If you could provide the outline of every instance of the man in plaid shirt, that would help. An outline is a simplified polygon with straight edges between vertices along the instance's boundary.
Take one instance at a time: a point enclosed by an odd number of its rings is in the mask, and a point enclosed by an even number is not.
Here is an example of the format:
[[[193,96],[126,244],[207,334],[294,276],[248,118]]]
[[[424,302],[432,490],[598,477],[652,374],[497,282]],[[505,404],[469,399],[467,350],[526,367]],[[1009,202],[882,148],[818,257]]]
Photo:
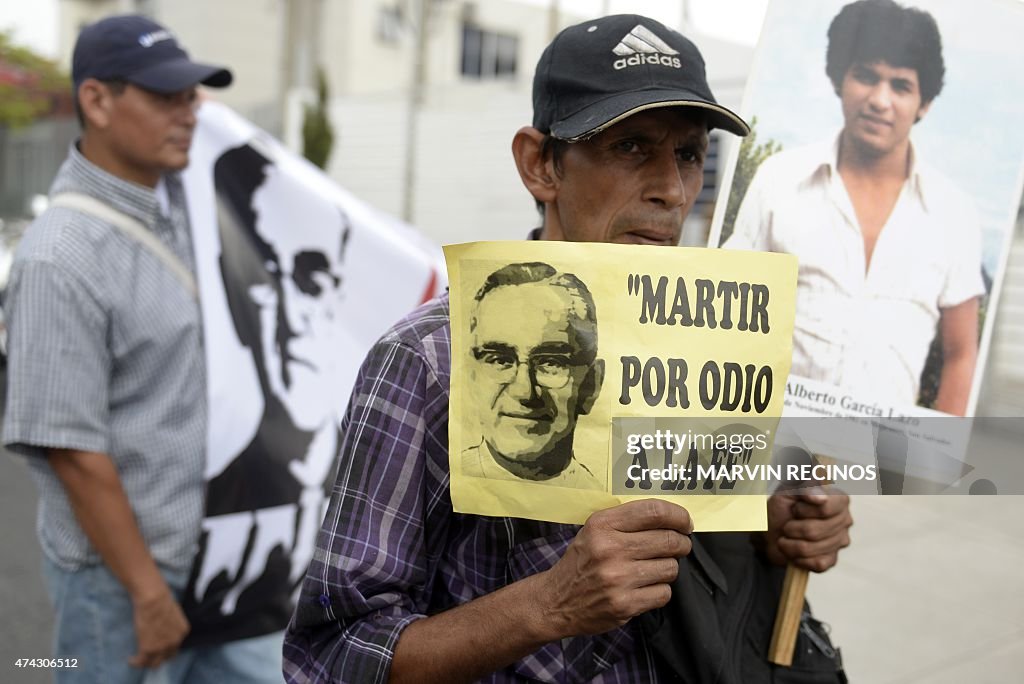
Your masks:
[[[447,439],[450,369],[449,303],[446,295],[421,307],[395,326],[371,350],[359,374],[345,420],[338,478],[286,640],[284,674],[289,682],[339,681],[652,682],[672,680],[632,618],[669,602],[681,558],[690,552],[692,524],[686,509],[660,500],[635,501],[593,514],[582,527],[514,519],[454,514],[450,498]],[[743,136],[750,130],[740,118],[715,102],[706,81],[702,57],[692,42],[656,22],[634,14],[589,21],[563,30],[541,56],[534,79],[534,122],[515,133],[513,152],[521,178],[543,212],[543,224],[532,238],[672,246],[678,243],[683,221],[701,189],[709,129],[716,126]],[[833,566],[851,523],[846,496],[772,496],[763,547],[768,559],[821,571]]]

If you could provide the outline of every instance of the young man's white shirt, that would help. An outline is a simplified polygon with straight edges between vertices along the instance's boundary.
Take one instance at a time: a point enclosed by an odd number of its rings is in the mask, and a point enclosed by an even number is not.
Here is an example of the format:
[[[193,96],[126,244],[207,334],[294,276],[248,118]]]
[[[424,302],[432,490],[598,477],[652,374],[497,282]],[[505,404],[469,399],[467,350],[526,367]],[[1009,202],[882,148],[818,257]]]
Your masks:
[[[971,199],[942,174],[922,162],[911,149],[908,177],[875,246],[867,269],[863,237],[848,193],[837,170],[838,137],[830,142],[784,151],[767,159],[754,176],[738,213],[733,233],[723,247],[792,253],[799,257],[798,298],[791,374],[838,385],[861,396],[893,405],[916,404],[920,377],[942,310],[983,294],[981,229],[977,212]]]

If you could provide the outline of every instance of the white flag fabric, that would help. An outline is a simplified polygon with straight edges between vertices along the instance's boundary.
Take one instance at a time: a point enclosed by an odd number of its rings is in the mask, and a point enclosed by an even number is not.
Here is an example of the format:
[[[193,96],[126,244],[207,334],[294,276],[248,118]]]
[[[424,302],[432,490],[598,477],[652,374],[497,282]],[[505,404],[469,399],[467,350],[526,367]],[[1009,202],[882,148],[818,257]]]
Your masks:
[[[324,173],[224,106],[208,101],[201,106],[189,167],[184,178],[192,229],[204,329],[208,415],[206,515],[199,549],[182,603],[193,628],[185,645],[209,645],[283,630],[292,612],[292,597],[309,563],[331,483],[340,440],[339,427],[358,368],[369,348],[398,318],[445,288],[442,252],[407,226],[371,208],[333,183]]]

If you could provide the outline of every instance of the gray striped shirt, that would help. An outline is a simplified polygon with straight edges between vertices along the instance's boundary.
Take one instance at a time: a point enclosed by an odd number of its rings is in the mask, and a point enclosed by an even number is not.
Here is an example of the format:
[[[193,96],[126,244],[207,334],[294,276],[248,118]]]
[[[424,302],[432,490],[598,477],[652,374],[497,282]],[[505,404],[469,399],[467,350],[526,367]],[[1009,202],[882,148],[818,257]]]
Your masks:
[[[98,218],[65,208],[50,208],[30,226],[17,250],[4,305],[9,329],[8,395],[3,440],[11,449],[26,456],[40,491],[38,534],[45,554],[66,569],[102,562],[75,519],[64,490],[46,461],[45,448],[63,448],[107,453],[112,457],[144,538],[159,566],[174,572],[187,572],[196,550],[202,520],[206,431],[205,377],[199,304],[160,260],[138,242]],[[86,193],[143,222],[194,271],[190,232],[182,187],[176,175],[165,176],[170,215],[163,215],[155,191],[120,179],[88,162],[73,145],[52,186],[51,196],[64,192]]]

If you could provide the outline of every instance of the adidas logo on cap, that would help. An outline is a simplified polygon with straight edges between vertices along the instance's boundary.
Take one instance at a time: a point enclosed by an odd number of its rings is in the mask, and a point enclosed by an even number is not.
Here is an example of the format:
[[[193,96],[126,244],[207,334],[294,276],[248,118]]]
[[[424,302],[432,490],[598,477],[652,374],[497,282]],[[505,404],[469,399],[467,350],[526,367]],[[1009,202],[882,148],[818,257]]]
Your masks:
[[[644,64],[660,65],[679,69],[682,65],[677,52],[650,30],[641,24],[637,24],[630,32],[623,37],[612,51],[621,58],[612,63],[615,69],[619,70]]]
[[[167,40],[174,40],[173,34],[166,30],[158,30],[141,35],[138,39],[138,43],[142,46],[146,48],[152,47],[155,43]]]

